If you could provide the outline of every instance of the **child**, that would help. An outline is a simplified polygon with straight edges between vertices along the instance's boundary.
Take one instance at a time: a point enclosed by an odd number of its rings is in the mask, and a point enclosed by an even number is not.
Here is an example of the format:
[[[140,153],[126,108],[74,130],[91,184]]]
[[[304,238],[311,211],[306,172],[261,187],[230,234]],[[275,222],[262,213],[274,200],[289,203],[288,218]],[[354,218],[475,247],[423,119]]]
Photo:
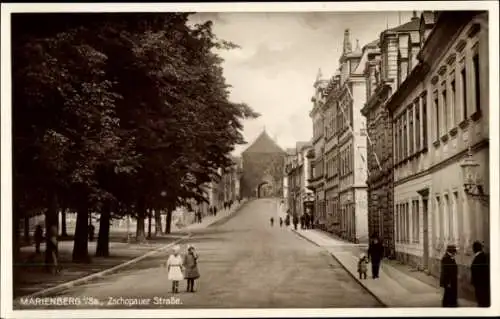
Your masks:
[[[187,253],[184,257],[183,263],[184,269],[184,276],[187,281],[187,292],[194,292],[194,286],[195,280],[199,278],[200,276],[197,264],[198,256],[195,249],[192,245],[188,245]]]
[[[358,262],[358,268],[359,278],[362,279],[367,279],[367,269],[368,259],[365,254],[361,254],[361,255]]]
[[[172,280],[172,293],[178,293],[179,285],[179,281],[184,280],[183,271],[183,260],[179,252],[180,248],[178,245],[173,248],[173,254],[169,256],[168,261],[167,259],[166,265],[168,273],[168,280]]]

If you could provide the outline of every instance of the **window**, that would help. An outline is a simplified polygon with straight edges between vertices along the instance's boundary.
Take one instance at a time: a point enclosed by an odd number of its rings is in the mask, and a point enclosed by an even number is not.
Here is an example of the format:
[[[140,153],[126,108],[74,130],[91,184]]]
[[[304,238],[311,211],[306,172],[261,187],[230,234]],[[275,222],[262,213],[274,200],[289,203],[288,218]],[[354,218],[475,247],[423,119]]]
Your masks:
[[[467,88],[466,71],[465,66],[461,71],[461,83],[462,99],[461,103],[462,109],[462,120],[466,120],[468,118],[467,105]]]
[[[419,202],[418,200],[414,200],[412,206],[412,227],[413,239],[413,243],[417,243],[419,242],[420,228],[420,219]]]
[[[407,115],[406,110],[403,114],[403,138],[404,136],[403,145],[403,153],[402,158],[405,159],[408,157],[408,139],[407,120]]]
[[[450,98],[450,115],[452,120],[451,121],[452,126],[455,127],[457,123],[458,115],[457,117],[456,97],[456,85],[455,80],[452,80],[450,84],[451,93]],[[454,77],[454,72],[453,74],[453,79]]]
[[[420,127],[420,108],[419,101],[418,99],[415,103],[415,140],[416,144],[415,147],[415,151],[419,151],[421,150],[421,146]]]
[[[395,224],[397,228],[395,233],[396,237],[396,242],[400,242],[401,237],[400,234],[400,222],[399,209],[399,205],[395,205]]]
[[[474,81],[474,85],[475,91],[474,90],[475,96],[475,109],[478,113],[481,109],[480,88],[480,70],[479,59],[479,55],[476,53],[473,58]]]
[[[415,131],[414,133],[413,116],[413,104],[411,104],[409,108],[409,155],[413,155],[414,151],[414,137]]]
[[[399,161],[401,161],[404,159],[403,156],[403,137],[404,139],[402,124],[402,117],[400,117],[399,120],[399,134],[400,138],[399,145]]]
[[[425,92],[422,96],[422,133],[423,137],[422,142],[422,147],[425,148],[427,147],[428,139],[427,119],[427,95]]]
[[[435,94],[434,101],[435,119],[435,140],[436,142],[439,138],[440,134],[440,123],[439,108],[439,104],[437,95],[437,91]]]
[[[398,123],[397,119],[394,123],[393,121],[393,129],[395,137],[394,149],[395,159],[395,164],[399,163],[399,134],[398,127]]]
[[[444,213],[447,218],[445,219],[447,223],[447,225],[445,225],[446,229],[447,236],[446,237],[450,239],[453,238],[453,224],[452,207],[450,204],[449,196],[448,195],[444,195],[444,205],[445,205],[444,209]]]
[[[443,119],[443,124],[444,134],[446,134],[448,130],[448,119],[449,115],[447,101],[447,90],[445,89],[443,89],[442,94],[442,101]]]
[[[408,203],[406,203],[404,204],[405,208],[406,220],[406,226],[405,224],[406,230],[406,242],[409,243],[410,241],[410,212]]]
[[[459,201],[459,195],[458,191],[453,193],[454,197],[454,216],[453,220],[454,234],[456,235],[455,239],[457,239],[461,236],[460,235],[458,227],[458,222],[459,216],[463,216],[461,215],[463,214],[459,213],[459,206],[460,208]]]

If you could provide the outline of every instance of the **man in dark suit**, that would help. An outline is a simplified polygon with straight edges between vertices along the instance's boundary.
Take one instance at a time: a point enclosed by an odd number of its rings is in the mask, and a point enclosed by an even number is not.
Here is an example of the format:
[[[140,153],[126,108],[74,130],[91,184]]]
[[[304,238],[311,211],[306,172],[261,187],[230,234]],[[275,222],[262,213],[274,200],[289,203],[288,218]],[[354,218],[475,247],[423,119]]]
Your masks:
[[[489,257],[483,250],[483,245],[477,241],[473,243],[473,252],[476,254],[471,264],[471,282],[475,289],[475,294],[478,306],[481,307],[490,307],[490,272]]]
[[[444,293],[442,301],[442,307],[458,307],[458,267],[455,260],[456,253],[457,251],[455,245],[448,245],[445,253],[441,261],[441,267],[440,286],[444,288]]]
[[[379,278],[379,273],[380,265],[384,255],[384,249],[382,244],[377,234],[373,234],[375,235],[372,235],[372,240],[369,246],[368,252],[368,256],[371,262],[372,268],[372,278],[375,279]]]

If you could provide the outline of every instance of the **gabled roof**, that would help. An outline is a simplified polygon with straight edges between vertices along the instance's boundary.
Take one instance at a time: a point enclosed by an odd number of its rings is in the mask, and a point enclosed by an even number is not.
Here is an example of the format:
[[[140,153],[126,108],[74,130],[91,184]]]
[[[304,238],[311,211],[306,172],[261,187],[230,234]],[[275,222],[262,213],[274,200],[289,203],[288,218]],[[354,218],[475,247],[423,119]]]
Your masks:
[[[418,31],[420,28],[420,18],[416,17],[414,17],[408,22],[393,28],[392,28],[387,31],[397,32],[401,32]]]
[[[279,147],[274,140],[271,139],[265,130],[256,138],[256,139],[246,150],[242,152],[242,154],[255,153],[285,153],[284,150]]]

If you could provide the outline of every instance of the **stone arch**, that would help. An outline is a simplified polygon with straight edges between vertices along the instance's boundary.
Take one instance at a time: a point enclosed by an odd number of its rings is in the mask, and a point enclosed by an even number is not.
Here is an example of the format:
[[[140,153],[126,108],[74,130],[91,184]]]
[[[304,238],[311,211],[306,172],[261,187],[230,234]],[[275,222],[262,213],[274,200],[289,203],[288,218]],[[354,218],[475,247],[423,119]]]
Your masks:
[[[257,185],[255,190],[257,198],[266,197],[266,195],[270,195],[275,196],[274,191],[275,193],[276,186],[274,182],[273,176],[266,174],[262,179]],[[269,187],[270,189],[264,192],[262,191]]]
[[[262,188],[263,186],[267,186],[270,184],[266,181],[262,182],[257,186],[256,194],[258,199],[259,198],[264,197],[264,194],[262,192]]]

